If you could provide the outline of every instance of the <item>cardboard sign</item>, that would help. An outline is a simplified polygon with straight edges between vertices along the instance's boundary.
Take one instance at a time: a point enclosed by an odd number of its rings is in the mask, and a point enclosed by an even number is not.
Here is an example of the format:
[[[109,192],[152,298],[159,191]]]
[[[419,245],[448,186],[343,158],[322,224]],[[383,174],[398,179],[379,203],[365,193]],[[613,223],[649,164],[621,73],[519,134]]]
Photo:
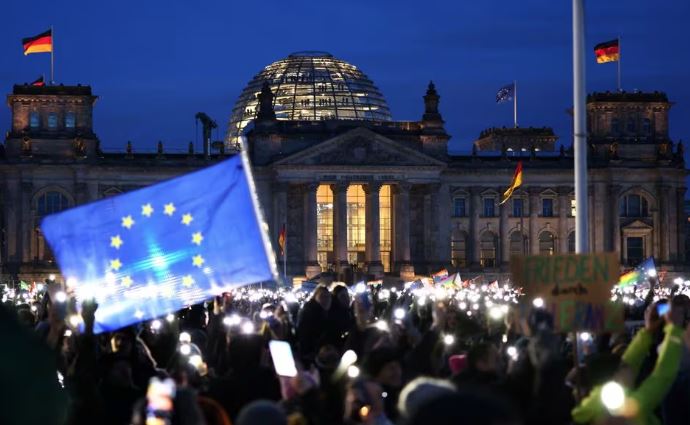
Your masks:
[[[593,331],[616,331],[623,328],[623,307],[611,302],[611,288],[617,283],[619,276],[618,254],[614,253],[595,253],[591,254],[577,254],[530,256],[515,256],[511,258],[511,272],[513,284],[523,287],[524,301],[531,306],[532,300],[540,296],[544,301],[544,307],[553,314],[555,326],[560,331],[588,330]]]

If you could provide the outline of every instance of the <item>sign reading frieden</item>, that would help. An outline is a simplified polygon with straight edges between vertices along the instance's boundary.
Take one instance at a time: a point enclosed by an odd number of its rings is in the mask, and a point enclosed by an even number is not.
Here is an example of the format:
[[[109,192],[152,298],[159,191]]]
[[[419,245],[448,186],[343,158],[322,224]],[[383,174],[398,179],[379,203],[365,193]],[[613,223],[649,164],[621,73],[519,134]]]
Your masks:
[[[610,301],[612,287],[617,283],[619,276],[618,256],[614,253],[594,253],[588,254],[548,255],[540,256],[514,256],[511,260],[511,273],[513,282],[522,287],[528,301],[540,296],[545,301],[545,307],[552,312],[557,329],[562,331],[579,330],[615,330],[622,326],[622,309]]]

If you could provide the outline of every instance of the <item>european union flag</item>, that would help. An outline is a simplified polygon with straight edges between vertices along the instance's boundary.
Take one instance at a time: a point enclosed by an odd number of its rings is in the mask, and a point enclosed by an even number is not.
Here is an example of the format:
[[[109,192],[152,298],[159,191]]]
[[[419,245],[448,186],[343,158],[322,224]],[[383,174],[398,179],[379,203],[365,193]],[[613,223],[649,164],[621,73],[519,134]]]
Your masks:
[[[261,226],[248,172],[239,154],[222,163],[142,189],[82,206],[46,217],[40,225],[56,257],[67,284],[75,287],[77,298],[95,297],[99,305],[96,315],[95,332],[111,331],[144,320],[150,319],[208,299],[235,286],[273,280],[275,265]]]
[[[499,89],[496,95],[496,103],[502,103],[507,101],[512,100],[515,92],[515,83],[510,84],[505,86]]]

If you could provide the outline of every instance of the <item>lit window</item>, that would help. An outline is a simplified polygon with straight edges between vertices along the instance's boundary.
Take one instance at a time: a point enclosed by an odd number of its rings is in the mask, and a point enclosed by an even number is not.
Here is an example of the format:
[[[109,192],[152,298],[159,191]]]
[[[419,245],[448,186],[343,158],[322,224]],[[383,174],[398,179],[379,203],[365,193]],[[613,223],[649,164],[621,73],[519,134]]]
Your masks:
[[[455,198],[454,201],[454,214],[452,214],[456,217],[465,217],[466,215],[466,202],[465,198]]]
[[[495,215],[495,199],[493,198],[484,198],[484,217],[494,217]]]
[[[52,112],[48,114],[48,126],[50,129],[54,129],[57,128],[57,114],[53,112]]]
[[[553,217],[553,199],[549,198],[545,198],[543,199],[542,200],[542,216],[545,217]]]
[[[543,231],[539,236],[539,253],[542,255],[553,255],[555,251],[555,239],[554,234],[548,231]]]
[[[570,204],[571,208],[570,209],[570,213],[571,217],[575,217],[576,215],[576,201],[575,199],[571,199]]]
[[[451,253],[452,263],[454,267],[462,268],[467,266],[467,235],[463,232],[455,231],[452,236],[451,245]]]
[[[364,262],[365,245],[366,237],[366,215],[365,211],[366,203],[365,193],[363,189],[362,185],[349,185],[347,192],[347,239],[348,259],[351,264],[359,264]]]
[[[329,255],[333,250],[333,194],[331,188],[327,185],[322,184],[318,187],[316,195],[317,219],[317,251],[318,261],[323,271],[326,271],[328,267],[328,259]]]
[[[391,264],[392,234],[392,220],[391,185],[383,185],[380,190],[379,195],[380,227],[380,254],[385,273],[391,272]]]
[[[65,127],[68,128],[74,128],[75,126],[75,113],[73,112],[67,112],[65,116]]]
[[[34,129],[39,127],[40,123],[40,117],[38,112],[33,110],[30,114],[30,127]]]

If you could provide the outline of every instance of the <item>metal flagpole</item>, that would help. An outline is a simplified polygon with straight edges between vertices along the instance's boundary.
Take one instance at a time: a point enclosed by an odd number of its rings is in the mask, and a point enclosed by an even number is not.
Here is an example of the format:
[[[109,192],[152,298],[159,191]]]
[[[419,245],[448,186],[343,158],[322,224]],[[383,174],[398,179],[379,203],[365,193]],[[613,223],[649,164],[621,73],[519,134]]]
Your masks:
[[[514,91],[513,95],[514,105],[514,126],[516,129],[518,125],[517,122],[517,87],[516,80],[514,80]]]
[[[587,175],[587,151],[586,128],[585,99],[585,70],[584,49],[585,45],[584,28],[584,11],[583,0],[573,0],[572,4],[573,10],[573,83],[574,117],[574,165],[576,212],[576,253],[589,253],[588,232],[588,198]]]
[[[54,86],[54,60],[55,40],[53,26],[51,24],[51,75],[50,84]]]
[[[283,260],[283,266],[285,285],[287,286],[291,286],[288,284],[287,273],[287,268],[286,264],[287,258],[287,219],[286,220],[284,226],[285,231],[284,236]]]
[[[622,91],[621,82],[621,38],[619,34],[618,39],[618,50],[617,71],[617,79],[618,91],[620,92]]]

